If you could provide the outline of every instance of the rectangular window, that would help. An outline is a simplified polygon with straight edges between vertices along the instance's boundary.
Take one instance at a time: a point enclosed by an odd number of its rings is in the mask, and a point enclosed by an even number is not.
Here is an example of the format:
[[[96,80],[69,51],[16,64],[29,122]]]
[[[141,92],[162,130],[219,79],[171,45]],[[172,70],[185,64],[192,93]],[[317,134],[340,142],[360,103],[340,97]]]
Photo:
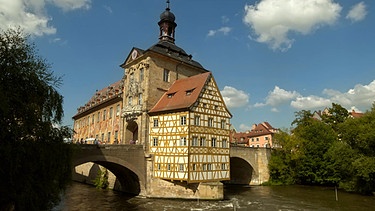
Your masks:
[[[196,171],[196,164],[193,164],[192,166],[192,170],[195,171]]]
[[[116,116],[119,116],[120,114],[120,104],[118,104],[116,108]]]
[[[171,164],[167,164],[167,170],[170,171],[171,169]]]
[[[194,146],[198,146],[198,137],[192,137],[192,141],[191,145]]]
[[[200,146],[206,146],[206,139],[203,137],[201,137],[200,140]]]
[[[132,104],[132,96],[129,96],[128,99],[128,105],[131,106]]]
[[[205,171],[207,170],[207,164],[203,164],[202,166],[202,170]]]
[[[226,124],[226,121],[225,120],[221,120],[221,129],[225,129],[226,127],[225,128]]]
[[[257,143],[259,140],[259,138],[256,138]]]
[[[213,127],[213,118],[208,118],[208,127]]]
[[[211,141],[211,147],[216,147],[216,138],[212,138]]]
[[[163,76],[163,81],[168,82],[169,82],[169,79],[170,71],[166,69],[164,69]]]
[[[138,97],[138,105],[142,105],[142,94],[139,94]]]
[[[184,164],[179,164],[179,171],[182,172],[184,171]]]
[[[194,119],[194,125],[199,126],[200,124],[200,116],[195,116]]]
[[[141,68],[140,71],[139,79],[141,83],[144,79],[144,68]]]
[[[153,138],[153,142],[152,146],[158,146],[158,139],[159,138],[155,137]]]
[[[95,120],[95,114],[93,114],[92,117],[92,124],[94,124]]]
[[[186,125],[186,116],[182,116],[180,117],[181,123],[181,125]]]
[[[97,122],[101,121],[100,120],[100,112],[98,112],[97,115]]]
[[[212,170],[212,164],[210,163],[208,164],[207,165],[207,170]]]
[[[181,137],[180,142],[180,146],[186,146],[187,144],[187,142],[186,137]]]
[[[117,143],[118,143],[118,131],[116,129],[115,133],[114,138]]]
[[[222,142],[222,148],[228,148],[228,143],[226,139],[223,139]]]
[[[109,144],[111,140],[111,132],[108,132],[108,135],[107,138]]]
[[[159,126],[158,123],[158,119],[153,119],[153,125],[154,127],[158,127]]]
[[[110,120],[112,118],[113,112],[113,107],[110,107],[109,118]]]
[[[226,164],[224,163],[221,164],[221,169],[224,170],[226,170]]]
[[[161,170],[161,164],[157,164],[157,170]]]
[[[104,133],[102,133],[101,138],[102,142],[104,142]]]
[[[265,140],[269,140],[269,137],[265,137]]]
[[[104,110],[103,113],[103,121],[106,120],[106,110]]]

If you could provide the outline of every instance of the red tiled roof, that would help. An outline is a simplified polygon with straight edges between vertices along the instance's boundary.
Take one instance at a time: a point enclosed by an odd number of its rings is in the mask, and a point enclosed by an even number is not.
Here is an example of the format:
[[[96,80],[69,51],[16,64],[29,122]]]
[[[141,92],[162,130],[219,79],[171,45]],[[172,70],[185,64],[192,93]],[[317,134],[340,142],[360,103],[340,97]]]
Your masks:
[[[363,116],[364,114],[363,113],[355,112],[355,110],[352,110],[352,112],[350,112],[350,115],[354,118],[359,118]]]
[[[200,94],[207,81],[211,76],[211,72],[207,72],[202,74],[196,75],[186,78],[180,79],[175,81],[166,93],[163,94],[163,95],[156,104],[150,111],[150,113],[153,113],[166,111],[182,109],[186,109],[190,107],[197,101]]]
[[[77,109],[78,111],[76,115],[73,118],[79,114],[89,109],[94,106],[101,104],[106,101],[113,98],[114,97],[118,94],[122,93],[122,89],[123,83],[122,85],[122,80],[120,80],[108,86],[96,92],[91,98],[85,105],[80,107]]]
[[[243,143],[247,142],[249,138],[257,137],[270,134],[273,134],[278,130],[274,128],[267,122],[263,122],[255,126],[251,131],[243,132],[238,132],[233,134],[233,139],[234,139],[239,143]],[[243,139],[241,142],[241,138]]]

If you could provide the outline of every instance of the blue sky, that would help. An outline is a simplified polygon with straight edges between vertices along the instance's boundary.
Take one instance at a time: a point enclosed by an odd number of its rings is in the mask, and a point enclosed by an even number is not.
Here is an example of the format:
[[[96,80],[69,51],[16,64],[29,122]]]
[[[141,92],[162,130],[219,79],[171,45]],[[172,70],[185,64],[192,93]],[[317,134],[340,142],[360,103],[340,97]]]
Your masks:
[[[238,131],[244,131],[252,125],[265,121],[278,128],[288,128],[295,117],[294,112],[304,109],[313,111],[330,107],[332,102],[340,104],[349,110],[354,110],[364,112],[370,109],[375,99],[375,31],[374,1],[347,0],[343,1],[323,0],[235,0],[188,1],[171,0],[170,7],[176,18],[176,44],[190,54],[207,69],[211,71],[233,116],[232,123]],[[58,89],[64,97],[64,125],[73,125],[72,117],[76,112],[78,107],[85,104],[97,90],[121,79],[123,71],[119,66],[126,58],[132,47],[147,49],[158,41],[158,26],[159,16],[166,8],[165,0],[25,0],[0,0],[0,29],[17,26],[23,27],[26,32],[32,35],[32,40],[39,49],[38,53],[50,63],[55,74],[63,77],[63,85]]]

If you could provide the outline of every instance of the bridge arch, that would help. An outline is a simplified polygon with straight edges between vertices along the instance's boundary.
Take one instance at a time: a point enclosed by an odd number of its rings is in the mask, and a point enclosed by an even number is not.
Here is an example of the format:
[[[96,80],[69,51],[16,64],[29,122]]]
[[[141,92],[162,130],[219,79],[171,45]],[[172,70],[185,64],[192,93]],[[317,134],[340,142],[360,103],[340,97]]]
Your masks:
[[[259,185],[269,180],[268,162],[270,158],[271,152],[271,148],[256,148],[237,146],[231,146],[230,152],[231,180],[227,183],[232,184],[236,184]]]
[[[116,177],[115,188],[120,191],[129,193],[137,195],[143,195],[145,191],[146,184],[145,173],[145,169],[143,151],[143,147],[120,145],[113,146],[84,146],[85,150],[77,150],[74,155],[72,164],[73,170],[73,177],[77,176],[78,172],[75,171],[75,168],[80,165],[91,162],[99,165],[104,167],[113,173]]]
[[[226,183],[233,184],[244,185],[248,185],[251,183],[254,173],[254,168],[252,164],[248,161],[240,157],[230,157],[230,176],[231,180]]]

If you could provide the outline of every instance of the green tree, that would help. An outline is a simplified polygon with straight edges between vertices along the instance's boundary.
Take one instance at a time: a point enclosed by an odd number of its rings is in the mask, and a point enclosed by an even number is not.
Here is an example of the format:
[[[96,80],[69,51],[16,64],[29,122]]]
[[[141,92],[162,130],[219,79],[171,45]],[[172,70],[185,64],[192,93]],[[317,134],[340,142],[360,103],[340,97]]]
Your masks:
[[[329,125],[336,131],[338,130],[338,125],[344,122],[349,117],[349,113],[345,108],[338,104],[332,103],[332,107],[328,109],[329,114],[323,114],[322,118],[323,119],[321,120]]]
[[[312,120],[312,117],[313,115],[310,110],[300,110],[302,111],[295,112],[295,120],[290,124],[293,125],[297,125],[295,126],[304,125],[309,125]]]
[[[337,138],[336,134],[331,127],[321,121],[313,120],[308,126],[304,125],[299,125],[294,131],[294,136],[299,140],[298,147],[300,154],[295,170],[296,174],[296,179],[297,183],[304,184],[327,184],[328,172],[326,168],[327,162],[324,158],[325,154]]]
[[[363,117],[355,119],[350,118],[340,125],[341,137],[340,141],[346,145],[354,153],[344,155],[347,156],[351,156],[351,158],[348,162],[348,164],[342,164],[341,170],[346,166],[347,170],[351,173],[342,182],[342,187],[350,191],[360,192],[365,194],[369,194],[375,191],[375,117],[375,112],[373,109],[366,113]],[[340,156],[336,155],[334,156],[338,157]]]
[[[28,43],[28,37],[20,30],[10,30],[0,33],[0,167],[0,210],[10,209],[23,210],[49,210],[58,200],[61,192],[70,180],[71,170],[70,162],[71,156],[71,150],[69,145],[63,143],[63,139],[70,136],[72,131],[66,127],[55,127],[60,124],[63,116],[63,110],[62,106],[63,98],[56,89],[61,83],[61,78],[54,75],[46,61],[36,54],[35,45]]]
[[[270,180],[269,183],[272,184],[295,184],[295,177],[294,170],[296,163],[296,159],[299,153],[298,148],[298,143],[294,136],[290,135],[287,131],[280,131],[279,133],[275,134],[274,139],[274,143],[281,147],[273,149],[269,163]]]

